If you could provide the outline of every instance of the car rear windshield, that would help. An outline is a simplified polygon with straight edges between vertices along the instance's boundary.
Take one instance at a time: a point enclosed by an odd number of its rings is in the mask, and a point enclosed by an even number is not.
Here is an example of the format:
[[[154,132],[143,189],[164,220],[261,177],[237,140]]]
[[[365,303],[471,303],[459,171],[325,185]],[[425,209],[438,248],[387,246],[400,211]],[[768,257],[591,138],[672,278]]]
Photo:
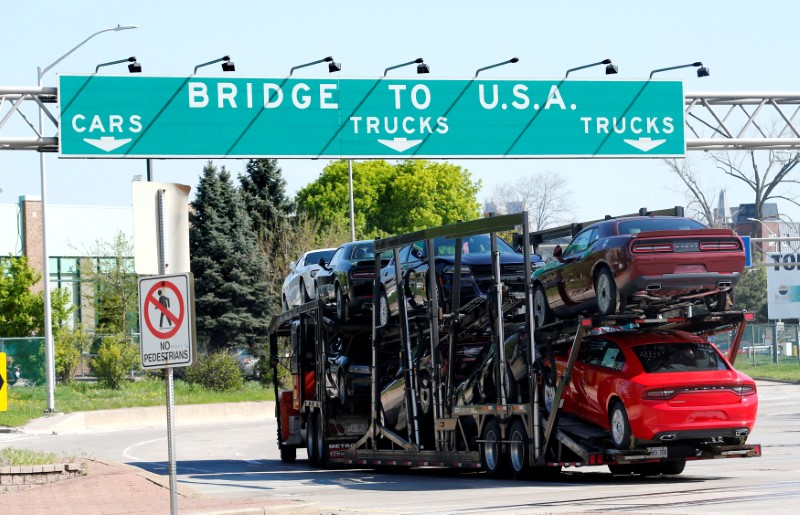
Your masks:
[[[330,250],[311,252],[307,255],[306,260],[305,260],[307,264],[316,264],[319,262],[320,258],[324,258],[325,262],[328,263],[333,255],[335,249]]]
[[[699,222],[686,218],[651,218],[647,219],[641,219],[626,221],[620,221],[618,224],[618,230],[619,234],[637,234],[640,232],[657,231],[672,230],[684,230],[705,229],[706,227]]]
[[[633,347],[634,353],[647,373],[654,373],[696,371],[727,370],[728,366],[716,351],[710,343],[686,342],[677,343],[661,343],[641,345]]]
[[[489,254],[491,251],[491,241],[489,235],[473,235],[462,239],[462,254]],[[441,237],[434,240],[435,255],[440,256],[446,256],[455,255],[455,239],[451,239]],[[501,238],[496,238],[498,251],[502,254],[517,254],[513,247]],[[417,244],[420,248],[424,248],[422,242]]]

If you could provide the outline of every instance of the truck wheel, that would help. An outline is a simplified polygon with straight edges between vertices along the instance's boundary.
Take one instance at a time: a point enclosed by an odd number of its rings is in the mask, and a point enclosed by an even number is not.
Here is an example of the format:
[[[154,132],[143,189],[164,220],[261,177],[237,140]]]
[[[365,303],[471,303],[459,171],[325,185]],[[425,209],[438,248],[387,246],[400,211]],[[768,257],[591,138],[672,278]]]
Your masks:
[[[617,309],[617,288],[612,274],[610,270],[606,268],[601,268],[595,280],[595,289],[596,301],[599,314],[604,316],[616,314]]]
[[[316,445],[315,451],[317,458],[317,463],[319,467],[326,468],[329,466],[328,443],[326,433],[326,425],[321,413],[318,413],[316,417],[315,439]]]
[[[682,460],[677,460],[665,462],[661,464],[661,473],[665,475],[678,475],[682,473],[685,469],[686,461],[681,459]]]
[[[280,457],[282,462],[287,463],[292,463],[296,461],[296,448],[292,447],[284,447],[286,446],[280,448]]]
[[[502,452],[500,424],[495,419],[491,419],[486,425],[483,432],[483,442],[481,446],[481,456],[482,466],[488,478],[501,478],[506,470],[506,457]]]
[[[541,284],[537,284],[534,290],[533,304],[534,314],[534,319],[536,327],[540,327],[553,322],[554,318],[553,312],[549,305],[544,288]]]
[[[309,464],[316,467],[318,464],[318,457],[316,443],[316,418],[317,420],[316,412],[311,412],[308,417],[306,422],[307,426],[306,448],[308,457]]]
[[[608,466],[609,471],[614,475],[630,475],[633,473],[633,469],[632,465],[626,464],[618,464],[614,465],[610,464]]]
[[[519,478],[524,476],[528,470],[528,460],[529,452],[527,431],[522,420],[517,419],[511,426],[509,436],[509,462],[511,474],[515,478]]]
[[[631,445],[631,429],[627,413],[623,405],[618,399],[612,402],[609,418],[610,422],[612,439],[615,446],[619,449],[628,449]]]

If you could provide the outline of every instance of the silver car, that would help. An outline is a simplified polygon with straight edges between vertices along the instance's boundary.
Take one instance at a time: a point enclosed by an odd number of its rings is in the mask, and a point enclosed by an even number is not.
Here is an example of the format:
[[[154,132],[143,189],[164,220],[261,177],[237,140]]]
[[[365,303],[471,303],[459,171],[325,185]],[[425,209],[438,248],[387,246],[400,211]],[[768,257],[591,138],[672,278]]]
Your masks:
[[[282,306],[284,311],[309,301],[315,299],[317,295],[314,277],[320,269],[318,263],[320,258],[324,258],[325,262],[329,261],[336,249],[334,248],[327,248],[308,251],[301,255],[297,262],[293,262],[289,264],[290,272],[283,283],[282,290]]]

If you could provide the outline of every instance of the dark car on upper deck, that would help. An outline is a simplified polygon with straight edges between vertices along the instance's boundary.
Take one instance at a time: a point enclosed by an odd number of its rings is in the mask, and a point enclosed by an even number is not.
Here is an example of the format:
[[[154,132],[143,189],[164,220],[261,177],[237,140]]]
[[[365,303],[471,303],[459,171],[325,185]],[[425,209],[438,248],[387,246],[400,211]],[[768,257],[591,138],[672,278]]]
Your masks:
[[[723,309],[727,303],[728,293],[738,281],[744,269],[745,255],[742,240],[730,229],[710,229],[690,218],[661,216],[640,216],[605,220],[589,226],[576,235],[566,249],[556,246],[553,252],[554,260],[534,272],[534,309],[537,325],[545,324],[557,317],[571,316],[586,311],[607,315],[624,312],[633,308],[642,310],[646,313],[663,311],[680,302],[704,302],[711,311]]]

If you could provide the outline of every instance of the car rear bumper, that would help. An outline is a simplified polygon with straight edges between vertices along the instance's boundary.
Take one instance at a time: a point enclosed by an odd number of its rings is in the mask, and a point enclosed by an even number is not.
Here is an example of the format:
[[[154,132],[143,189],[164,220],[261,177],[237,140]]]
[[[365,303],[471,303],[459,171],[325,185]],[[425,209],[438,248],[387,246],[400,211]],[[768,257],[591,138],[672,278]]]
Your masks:
[[[713,405],[705,406],[690,405],[679,407],[663,402],[640,406],[638,412],[630,420],[633,435],[640,441],[663,441],[687,439],[704,439],[714,437],[738,437],[742,431],[749,433],[755,423],[758,403],[757,396],[753,395],[744,397],[736,404]]]
[[[737,272],[731,273],[706,272],[702,273],[667,274],[659,275],[644,275],[634,278],[620,289],[622,295],[626,298],[637,296],[681,298],[687,298],[706,295],[713,292],[729,290],[738,283],[741,274]]]

